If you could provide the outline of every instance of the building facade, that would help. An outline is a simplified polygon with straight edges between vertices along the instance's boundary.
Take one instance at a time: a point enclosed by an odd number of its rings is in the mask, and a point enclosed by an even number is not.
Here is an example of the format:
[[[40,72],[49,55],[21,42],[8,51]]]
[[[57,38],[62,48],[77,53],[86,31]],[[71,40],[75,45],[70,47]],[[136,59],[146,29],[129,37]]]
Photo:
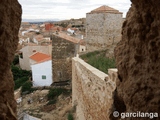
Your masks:
[[[115,44],[121,40],[121,36],[122,20],[122,13],[115,9],[108,6],[102,6],[86,14],[86,31],[87,49],[89,51],[93,51],[101,49],[104,49],[111,46],[111,45]]]
[[[30,58],[30,61],[32,73],[33,85],[34,87],[43,86],[49,86],[51,85],[53,81],[52,80],[52,67],[51,56],[43,53],[37,52],[28,58]]]
[[[26,70],[31,70],[30,61],[29,57],[35,53],[37,52],[41,52],[46,54],[51,55],[52,51],[52,48],[51,50],[52,46],[50,45],[45,46],[37,45],[26,45],[28,46],[24,46],[20,51],[19,62],[21,69]]]
[[[53,82],[58,82],[70,80],[72,79],[72,57],[76,56],[77,52],[79,48],[79,40],[70,36],[63,34],[60,33],[53,35],[52,46],[52,66],[53,78]]]
[[[51,59],[49,60],[48,60],[35,64],[31,65],[32,73],[33,85],[34,87],[45,86],[49,86],[51,85],[53,81],[52,80],[52,63]]]

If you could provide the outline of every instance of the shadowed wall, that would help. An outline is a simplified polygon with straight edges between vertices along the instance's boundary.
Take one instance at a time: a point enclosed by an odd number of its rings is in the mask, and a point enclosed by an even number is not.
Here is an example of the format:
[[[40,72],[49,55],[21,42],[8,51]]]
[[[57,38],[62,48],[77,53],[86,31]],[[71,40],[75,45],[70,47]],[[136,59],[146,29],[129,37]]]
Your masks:
[[[122,39],[117,46],[115,50],[116,63],[117,63],[119,81],[117,81],[117,91],[115,97],[115,110],[122,112],[135,112],[139,111],[144,112],[156,112],[160,114],[160,9],[159,4],[160,6],[160,0],[131,0],[132,6],[129,11],[127,15],[126,20],[123,25],[122,32]],[[131,119],[135,119],[139,120],[145,118],[129,118],[125,120]],[[154,118],[158,120],[160,118]]]
[[[21,7],[17,0],[1,0],[0,3],[0,120],[16,120],[16,102],[14,99],[14,86],[13,77],[10,68],[11,63],[14,57],[14,54],[18,44],[18,33],[21,21],[21,14],[22,12]]]

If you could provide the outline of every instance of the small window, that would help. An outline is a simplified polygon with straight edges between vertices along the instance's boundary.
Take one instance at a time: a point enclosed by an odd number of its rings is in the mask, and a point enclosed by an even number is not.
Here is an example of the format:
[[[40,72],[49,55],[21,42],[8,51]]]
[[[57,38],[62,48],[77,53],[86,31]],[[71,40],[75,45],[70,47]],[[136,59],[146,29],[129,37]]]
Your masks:
[[[19,55],[22,60],[23,58],[23,53],[20,53]]]
[[[33,52],[36,52],[36,50],[33,50]]]
[[[46,76],[44,75],[42,75],[42,79],[46,79]]]

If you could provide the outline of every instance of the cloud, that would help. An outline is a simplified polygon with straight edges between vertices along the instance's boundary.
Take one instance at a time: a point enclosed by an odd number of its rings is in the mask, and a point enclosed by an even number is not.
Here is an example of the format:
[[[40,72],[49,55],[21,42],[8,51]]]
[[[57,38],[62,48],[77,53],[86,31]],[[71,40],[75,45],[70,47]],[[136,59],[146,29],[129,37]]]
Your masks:
[[[117,9],[122,12],[126,13],[128,10],[130,6],[130,1],[128,0],[123,0],[119,1],[115,0],[62,0],[64,1],[56,0],[18,0],[22,6],[23,12],[22,18],[29,19],[63,19],[80,18],[85,17],[87,12],[89,12],[94,9],[101,6],[102,5],[107,5],[116,9]]]

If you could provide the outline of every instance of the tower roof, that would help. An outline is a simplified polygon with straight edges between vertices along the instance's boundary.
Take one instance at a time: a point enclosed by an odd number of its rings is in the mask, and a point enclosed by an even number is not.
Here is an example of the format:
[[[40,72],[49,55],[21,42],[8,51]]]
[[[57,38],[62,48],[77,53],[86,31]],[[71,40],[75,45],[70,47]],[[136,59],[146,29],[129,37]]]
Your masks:
[[[97,8],[91,11],[90,13],[122,13],[117,10],[111,7],[104,5],[102,6]]]

